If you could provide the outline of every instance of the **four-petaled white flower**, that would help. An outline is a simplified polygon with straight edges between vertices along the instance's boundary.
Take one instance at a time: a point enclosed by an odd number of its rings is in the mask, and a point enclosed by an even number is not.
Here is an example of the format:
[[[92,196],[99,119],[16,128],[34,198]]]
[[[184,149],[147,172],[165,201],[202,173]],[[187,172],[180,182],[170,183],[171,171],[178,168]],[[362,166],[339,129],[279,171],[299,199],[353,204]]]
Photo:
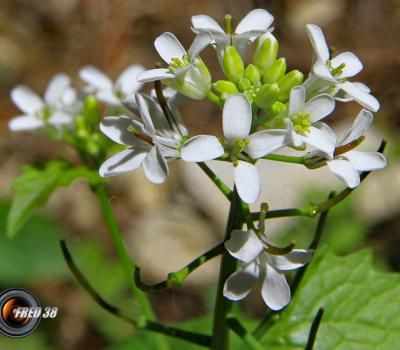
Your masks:
[[[234,165],[234,180],[240,198],[247,203],[252,203],[257,200],[261,190],[261,182],[259,173],[255,165],[246,161],[239,159],[247,159],[240,155],[244,152],[255,160],[281,147],[284,143],[286,130],[265,130],[259,131],[250,135],[252,120],[252,113],[251,106],[244,94],[232,94],[227,99],[224,105],[223,112],[224,147],[217,137],[209,135],[199,135],[190,139],[183,145],[181,155],[183,160],[191,162],[201,162],[218,158],[227,153],[227,157],[230,157]]]
[[[129,148],[116,154],[104,162],[99,170],[100,175],[104,177],[113,176],[135,170],[142,165],[146,176],[153,183],[161,183],[165,181],[168,175],[168,169],[167,160],[173,159],[179,157],[179,150],[182,139],[186,134],[186,130],[178,121],[171,127],[168,123],[159,105],[155,103],[153,99],[147,96],[136,94],[136,101],[143,123],[137,121],[125,116],[111,117],[104,118],[100,125],[101,131],[112,140]]]
[[[174,89],[185,95],[194,99],[203,99],[211,89],[211,77],[207,67],[198,55],[211,41],[211,36],[207,33],[197,36],[187,52],[174,34],[167,32],[156,38],[154,44],[157,51],[163,60],[168,64],[168,68],[159,68],[147,70],[138,76],[138,81],[143,83],[152,81],[161,80]]]
[[[357,187],[360,183],[360,179],[359,172],[372,171],[384,168],[387,163],[386,158],[382,153],[376,152],[357,151],[352,148],[346,152],[346,147],[357,141],[366,131],[372,123],[373,119],[372,112],[362,109],[355,119],[351,128],[343,138],[337,145],[337,150],[343,149],[343,151],[333,157],[329,157],[326,163],[331,172],[335,174],[340,179],[346,183],[348,187],[353,188]],[[318,159],[318,157],[324,158],[324,155],[317,152],[313,152],[305,156]]]
[[[262,282],[262,288],[261,292],[263,299],[267,306],[274,310],[279,310],[286,306],[290,301],[291,295],[289,286],[284,275],[284,271],[293,270],[302,267],[310,261],[312,256],[312,251],[303,249],[294,249],[283,255],[274,255],[268,252],[268,244],[264,235],[262,240],[253,230],[247,231],[233,230],[230,239],[225,242],[225,247],[233,257],[244,263],[239,270],[235,272],[226,280],[223,293],[226,298],[236,301],[245,298],[251,291],[258,280]]]
[[[41,129],[49,125],[54,127],[58,127],[72,123],[74,119],[73,115],[76,111],[78,107],[76,95],[76,91],[71,86],[70,78],[64,74],[57,74],[51,80],[45,92],[43,99],[27,86],[21,85],[14,88],[11,92],[11,98],[15,104],[25,114],[12,118],[9,123],[9,128],[13,131],[20,131]]]
[[[362,88],[361,89],[359,84],[348,81],[347,78],[353,77],[361,71],[363,66],[360,60],[352,52],[345,52],[331,58],[328,46],[321,28],[313,24],[307,24],[307,31],[314,49],[316,60],[313,66],[313,73],[320,78],[335,85],[336,90],[342,90],[349,96],[360,104],[365,108],[374,112],[378,111],[380,106],[376,98],[372,96],[369,92]]]
[[[244,61],[246,55],[246,51],[249,43],[254,41],[259,36],[273,30],[271,26],[274,18],[269,12],[263,9],[255,9],[247,14],[239,23],[233,33],[226,33],[214,19],[206,15],[197,15],[192,17],[192,30],[198,34],[207,33],[211,34],[213,40],[213,44],[217,50],[221,62],[224,51],[226,46],[235,46]]]
[[[120,75],[114,83],[112,81],[104,72],[93,66],[86,66],[81,69],[79,73],[81,79],[88,84],[87,90],[91,93],[95,93],[99,100],[108,104],[117,106],[121,105],[121,101],[128,96],[137,93],[141,88],[143,84],[137,81],[137,76],[145,70],[141,65],[134,64],[126,68]]]
[[[328,116],[334,110],[335,104],[334,100],[330,94],[321,94],[314,97],[306,102],[306,95],[305,90],[302,86],[298,86],[291,89],[289,100],[288,117],[285,119],[287,127],[287,137],[285,141],[287,144],[298,148],[302,148],[307,144],[312,146],[330,155],[334,152],[336,141],[335,133],[325,124],[318,121]]]

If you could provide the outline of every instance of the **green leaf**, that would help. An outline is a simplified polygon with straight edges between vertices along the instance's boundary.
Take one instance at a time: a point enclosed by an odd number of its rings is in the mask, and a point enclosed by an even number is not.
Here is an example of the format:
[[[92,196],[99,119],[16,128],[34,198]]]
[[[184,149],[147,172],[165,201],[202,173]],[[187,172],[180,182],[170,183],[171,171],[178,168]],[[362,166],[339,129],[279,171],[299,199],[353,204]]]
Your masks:
[[[289,350],[304,349],[313,318],[320,307],[324,307],[325,312],[317,334],[314,350],[323,349],[337,350],[342,349],[383,350],[398,349],[400,342],[400,314],[397,309],[400,302],[400,276],[394,273],[378,272],[372,268],[372,252],[364,251],[344,257],[335,256],[330,250],[324,247],[316,255],[308,268],[300,285],[293,299],[287,309],[283,311],[281,319],[268,330],[264,336],[262,343],[269,349]]]
[[[73,167],[64,161],[58,160],[46,164],[45,167],[40,169],[32,167],[25,167],[22,175],[13,182],[11,186],[15,194],[8,217],[7,224],[7,236],[14,237],[20,230],[35,209],[39,208],[45,205],[50,196],[57,188],[67,186],[79,178],[84,178],[88,181],[93,184],[101,181],[98,174],[84,167]]]

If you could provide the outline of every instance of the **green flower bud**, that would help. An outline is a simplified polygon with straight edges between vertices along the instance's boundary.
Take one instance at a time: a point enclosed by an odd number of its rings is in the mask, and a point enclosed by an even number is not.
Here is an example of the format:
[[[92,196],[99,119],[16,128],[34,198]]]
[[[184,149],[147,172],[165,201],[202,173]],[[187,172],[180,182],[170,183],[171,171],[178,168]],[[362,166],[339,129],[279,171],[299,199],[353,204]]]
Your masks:
[[[234,83],[238,83],[239,80],[243,77],[244,73],[244,64],[240,55],[237,50],[234,46],[227,46],[224,51],[223,64],[224,72],[227,78]]]
[[[289,98],[290,90],[295,86],[299,85],[303,82],[304,74],[297,70],[292,70],[294,71],[289,72],[278,81],[278,84],[280,88],[280,92],[278,98],[279,101],[285,101]]]
[[[255,65],[251,64],[247,66],[244,72],[244,76],[254,85],[255,85],[260,82],[261,75],[259,70]]]
[[[251,87],[251,81],[246,78],[241,78],[238,83],[239,90],[242,92],[244,92],[250,89]]]
[[[274,83],[276,82],[283,77],[286,71],[286,62],[285,58],[281,58],[277,60],[276,60],[274,64],[273,64],[268,68],[266,70],[264,75],[263,76],[263,83]]]
[[[272,34],[268,33],[259,37],[256,43],[255,50],[253,58],[254,63],[261,72],[261,74],[265,74],[266,70],[273,64],[274,64],[277,58],[279,45],[275,37]]]
[[[218,80],[218,81],[212,84],[212,85],[216,92],[222,95],[227,93],[230,94],[235,93],[239,91],[235,84],[229,81],[225,80]]]
[[[252,92],[250,91],[246,91],[244,94],[247,98],[251,105],[254,101],[254,98]]]
[[[275,84],[266,84],[262,86],[262,87],[256,96],[255,101],[256,105],[261,108],[265,108],[273,104],[276,100],[279,94],[280,89],[279,88],[278,84],[274,83]]]
[[[278,101],[277,101],[271,106],[270,110],[273,115],[278,115],[280,114],[287,109],[286,105]]]

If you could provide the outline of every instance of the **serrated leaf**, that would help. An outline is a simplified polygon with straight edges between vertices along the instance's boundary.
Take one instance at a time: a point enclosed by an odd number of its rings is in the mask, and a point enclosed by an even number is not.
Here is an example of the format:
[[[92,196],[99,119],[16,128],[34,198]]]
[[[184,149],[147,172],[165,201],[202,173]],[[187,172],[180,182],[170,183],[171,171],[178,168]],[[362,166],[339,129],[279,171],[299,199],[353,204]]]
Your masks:
[[[393,273],[375,271],[372,265],[372,252],[364,251],[345,257],[335,256],[328,248],[323,248],[316,255],[307,270],[297,292],[287,309],[283,311],[281,319],[268,330],[261,341],[269,349],[289,350],[304,349],[307,342],[308,334],[313,319],[320,307],[324,308],[325,312],[317,334],[314,350],[346,350],[350,349],[375,350],[385,350],[398,349],[400,345],[400,315],[398,308],[400,301],[400,275]]]
[[[50,196],[57,188],[67,186],[79,178],[84,178],[91,183],[95,183],[99,181],[98,175],[92,171],[84,167],[71,167],[66,161],[54,161],[46,164],[43,169],[39,169],[32,167],[25,167],[22,175],[13,182],[11,186],[15,194],[8,217],[7,224],[7,236],[14,237],[22,227],[35,209],[42,207],[46,203]]]

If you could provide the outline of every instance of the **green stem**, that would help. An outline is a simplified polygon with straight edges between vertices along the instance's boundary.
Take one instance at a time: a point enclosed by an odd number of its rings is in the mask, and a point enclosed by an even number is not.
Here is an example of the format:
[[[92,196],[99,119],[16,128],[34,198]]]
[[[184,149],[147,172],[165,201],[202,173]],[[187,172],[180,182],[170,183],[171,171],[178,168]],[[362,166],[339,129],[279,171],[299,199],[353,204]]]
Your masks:
[[[217,256],[221,254],[225,251],[224,247],[224,243],[221,243],[200,256],[184,267],[178,271],[169,273],[167,280],[161,282],[153,285],[147,285],[142,282],[140,278],[140,269],[136,266],[135,273],[135,281],[137,286],[142,290],[146,292],[154,290],[157,290],[181,286],[189,275],[189,274],[208,261]]]
[[[221,108],[222,105],[222,102],[220,98],[215,94],[211,91],[209,91],[206,96],[208,100],[209,100],[214,103],[218,104]]]
[[[266,213],[265,218],[268,219],[286,217],[298,216],[313,217],[318,213],[316,207],[316,205],[312,203],[302,208],[292,208],[286,209],[270,210]],[[253,212],[251,214],[253,221],[257,221],[259,220],[260,212]]]
[[[318,330],[318,329],[324,313],[324,309],[320,307],[314,319],[310,329],[308,340],[306,345],[305,350],[311,350],[313,349]]]
[[[219,276],[214,312],[214,318],[211,350],[225,350],[229,349],[229,337],[227,325],[225,321],[227,315],[231,308],[232,302],[223,296],[223,291],[225,282],[230,275],[236,270],[236,260],[232,258],[228,251],[225,251],[222,257]],[[243,220],[241,206],[241,202],[235,187],[232,195],[225,236],[225,242],[230,236],[232,230],[241,228]]]
[[[222,193],[223,193],[226,198],[230,200],[232,195],[232,191],[230,189],[213,171],[203,162],[198,162],[197,164],[204,172],[213,182]]]
[[[226,321],[230,329],[231,329],[242,339],[244,343],[246,343],[251,350],[265,350],[265,348],[251,333],[247,331],[239,321],[234,317],[228,317]]]
[[[261,158],[269,160],[284,162],[289,163],[301,164],[305,165],[306,163],[304,157],[289,156],[272,154],[269,154]]]
[[[149,319],[154,319],[155,315],[151,305],[146,295],[138,288],[136,286],[133,279],[134,273],[134,263],[128,253],[118,224],[115,218],[110,205],[107,190],[107,186],[104,182],[92,187],[101,208],[102,213],[117,254],[125,274],[133,295],[137,301],[144,316]],[[165,340],[161,337],[157,337],[158,347],[161,349],[165,350],[169,348]]]
[[[138,321],[131,318],[125,315],[122,310],[110,304],[101,297],[97,291],[93,288],[74,262],[65,242],[65,240],[60,240],[60,244],[62,252],[68,266],[75,277],[80,284],[88,293],[97,304],[105,310],[117,317],[126,321],[134,326],[138,330],[144,330],[156,332],[173,337],[175,337],[192,343],[207,347],[209,347],[211,343],[211,337],[203,334],[183,330],[172,327],[165,326],[156,322],[145,319],[147,318],[142,318]]]

